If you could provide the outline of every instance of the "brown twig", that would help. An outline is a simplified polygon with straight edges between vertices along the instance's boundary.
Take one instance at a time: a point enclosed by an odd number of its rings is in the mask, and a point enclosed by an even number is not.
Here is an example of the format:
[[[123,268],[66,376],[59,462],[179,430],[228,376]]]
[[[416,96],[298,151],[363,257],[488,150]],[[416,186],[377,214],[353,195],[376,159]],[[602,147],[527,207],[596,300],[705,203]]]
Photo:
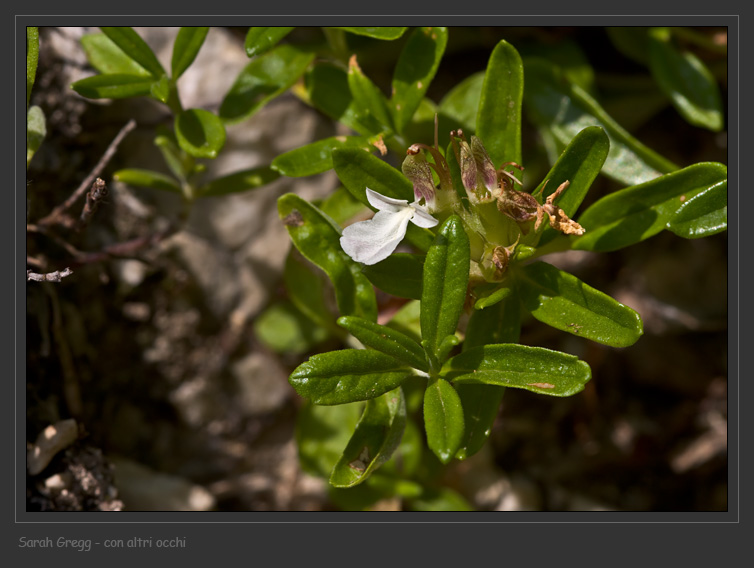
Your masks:
[[[38,222],[39,225],[65,224],[65,212],[80,198],[85,194],[99,176],[106,165],[112,158],[116,151],[118,146],[127,134],[135,128],[136,122],[132,119],[124,126],[113,140],[90,174],[86,177],[80,185],[67,200],[58,206],[49,214]]]
[[[64,277],[70,276],[73,272],[68,266],[65,269],[47,273],[36,273],[27,269],[27,281],[50,282],[61,282]]]
[[[93,183],[90,190],[86,195],[86,201],[80,217],[76,226],[76,232],[81,231],[89,222],[96,211],[101,201],[106,197],[108,192],[106,184],[101,178],[97,178]]]

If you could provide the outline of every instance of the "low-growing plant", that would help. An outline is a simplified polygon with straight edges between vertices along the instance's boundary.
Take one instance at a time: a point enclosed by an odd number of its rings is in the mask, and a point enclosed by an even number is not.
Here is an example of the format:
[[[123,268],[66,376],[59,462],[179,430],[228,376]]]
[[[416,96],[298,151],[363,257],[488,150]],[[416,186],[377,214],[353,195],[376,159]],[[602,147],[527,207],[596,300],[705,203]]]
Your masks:
[[[328,200],[320,208],[291,193],[280,198],[277,207],[298,252],[324,272],[333,286],[339,316],[336,324],[349,333],[350,348],[315,354],[292,371],[290,384],[314,405],[343,405],[345,409],[330,416],[314,407],[306,408],[297,434],[305,465],[328,477],[336,498],[347,506],[360,507],[383,495],[401,495],[417,508],[458,507],[457,497],[429,495],[421,451],[422,439],[441,464],[471,456],[484,445],[506,388],[525,389],[539,394],[564,397],[578,393],[592,377],[589,365],[574,355],[519,343],[522,316],[528,315],[556,329],[611,347],[629,347],[641,337],[644,328],[637,312],[543,259],[548,253],[571,250],[609,252],[625,248],[666,230],[685,238],[698,238],[725,230],[727,221],[727,167],[719,163],[697,163],[681,169],[640,143],[617,125],[588,93],[569,80],[558,67],[540,57],[523,61],[514,47],[503,40],[494,48],[484,74],[466,79],[437,106],[425,103],[435,114],[434,144],[408,142],[406,107],[418,108],[417,99],[403,100],[404,94],[423,90],[432,78],[433,65],[402,67],[407,61],[433,61],[441,56],[447,31],[441,28],[417,29],[396,63],[392,98],[387,100],[351,60],[347,76],[350,98],[346,123],[357,127],[354,117],[361,118],[362,134],[380,134],[389,148],[402,143],[406,152],[400,171],[363,149],[334,147],[331,152],[333,167],[349,196],[376,212],[372,218],[341,227]],[[522,190],[521,109],[526,106],[558,152],[554,165],[531,191]],[[322,298],[292,273],[305,270],[294,257],[286,280],[293,302],[323,325],[328,325]],[[597,200],[575,217],[593,181],[601,172],[628,186]],[[410,301],[392,319],[379,323],[375,289]],[[305,171],[317,143],[276,159]],[[451,118],[461,127],[447,132],[448,142],[440,144],[438,126]],[[339,445],[323,439],[324,423],[339,432]],[[395,252],[401,242],[410,246],[414,252]],[[361,492],[342,492],[366,482]]]
[[[667,230],[687,240],[708,236],[727,229],[727,166],[713,161],[680,167],[634,138],[599,103],[585,56],[570,44],[560,51],[529,46],[524,57],[504,39],[493,48],[485,70],[468,76],[436,103],[426,96],[453,32],[441,27],[322,28],[321,42],[285,43],[293,27],[253,27],[244,37],[249,60],[216,110],[183,108],[177,82],[196,57],[210,29],[181,28],[175,39],[169,73],[134,29],[103,27],[101,34],[86,35],[81,42],[97,75],[73,83],[74,91],[90,99],[149,97],[167,106],[173,124],[157,128],[154,140],[171,174],[129,166],[113,176],[124,183],[179,193],[188,209],[198,198],[229,195],[263,186],[282,176],[303,177],[334,170],[342,185],[324,200],[311,203],[292,192],[279,198],[278,211],[294,245],[283,268],[288,300],[270,306],[255,322],[256,333],[269,347],[298,355],[315,352],[329,339],[339,343],[336,349],[313,354],[294,368],[288,380],[305,402],[295,430],[303,469],[329,479],[332,499],[343,508],[362,509],[387,496],[401,496],[412,509],[469,509],[461,495],[429,484],[441,465],[471,457],[485,445],[507,387],[563,398],[581,392],[593,375],[589,364],[572,354],[520,343],[522,322],[529,317],[566,333],[617,349],[633,345],[644,333],[638,312],[547,261],[547,254],[574,250],[607,253],[628,247]],[[610,29],[614,45],[648,67],[663,105],[672,104],[690,124],[719,132],[724,126],[723,104],[713,76],[696,56],[675,46],[674,37],[701,44],[705,37],[683,28]],[[351,134],[323,139],[277,156],[270,164],[207,180],[206,162],[222,154],[227,125],[250,118],[272,99],[288,91],[348,129]],[[395,46],[389,97],[361,68],[354,38]],[[552,166],[525,169],[522,141],[524,115],[537,130]],[[27,113],[27,166],[46,133],[42,111],[32,106]],[[623,187],[581,208],[593,183],[600,174]],[[30,27],[27,37],[27,106],[36,66],[37,31]],[[377,293],[399,299],[400,310],[380,313]]]

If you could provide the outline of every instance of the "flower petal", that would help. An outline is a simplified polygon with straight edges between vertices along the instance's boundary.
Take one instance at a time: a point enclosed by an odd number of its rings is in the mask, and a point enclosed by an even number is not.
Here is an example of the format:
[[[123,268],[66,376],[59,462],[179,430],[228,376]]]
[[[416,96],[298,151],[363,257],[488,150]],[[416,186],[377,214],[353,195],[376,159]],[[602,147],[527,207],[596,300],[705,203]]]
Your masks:
[[[411,222],[420,227],[425,228],[430,228],[435,226],[440,222],[428,213],[423,207],[417,204],[413,204],[410,206],[414,209],[414,213],[411,218]]]
[[[397,212],[378,211],[372,219],[350,225],[344,229],[340,242],[343,249],[353,260],[369,265],[374,264],[386,258],[393,252],[405,235],[409,219],[414,213],[414,209],[406,205],[403,209]]]
[[[366,195],[369,203],[379,211],[383,211],[397,213],[403,210],[409,205],[407,200],[396,199],[385,196],[369,188],[366,188]]]

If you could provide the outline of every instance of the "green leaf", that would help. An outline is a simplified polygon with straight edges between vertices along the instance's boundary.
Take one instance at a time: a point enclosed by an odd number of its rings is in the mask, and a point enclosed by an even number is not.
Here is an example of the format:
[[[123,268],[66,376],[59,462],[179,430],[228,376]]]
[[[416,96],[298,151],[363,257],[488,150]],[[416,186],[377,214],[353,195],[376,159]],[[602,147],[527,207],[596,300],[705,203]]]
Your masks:
[[[39,33],[37,27],[27,27],[26,30],[26,81],[26,104],[28,109],[30,96],[35,79],[38,62],[39,46]],[[27,164],[28,166],[28,157]]]
[[[276,157],[271,163],[271,167],[282,174],[291,177],[303,177],[318,174],[333,168],[332,153],[333,149],[352,148],[367,151],[374,148],[366,137],[355,136],[338,136],[326,138],[284,153]]]
[[[421,342],[420,312],[421,304],[419,300],[412,300],[403,305],[396,313],[387,324],[388,327],[395,329],[409,336],[417,342]]]
[[[548,195],[557,189],[560,184],[568,180],[570,184],[557,200],[557,204],[569,217],[573,217],[588,191],[592,183],[599,173],[609,153],[609,140],[604,130],[597,126],[590,126],[578,133],[565,149],[551,170],[533,193],[535,195],[547,185],[547,190]],[[540,244],[547,243],[560,233],[547,224],[545,229],[540,238]]]
[[[578,220],[587,232],[573,241],[573,248],[582,250],[607,251],[617,250],[644,240],[660,232],[672,220],[683,203],[699,193],[727,180],[727,166],[717,163],[699,163],[642,184],[626,188],[603,197],[586,210]]]
[[[127,55],[111,40],[105,34],[89,34],[81,37],[81,43],[90,65],[103,74],[113,74],[136,75],[144,77],[151,77],[150,73],[143,67]]]
[[[260,56],[272,49],[280,41],[294,29],[294,27],[251,27],[247,33],[244,46],[248,57]]]
[[[113,174],[113,178],[118,181],[134,186],[146,187],[156,189],[182,194],[182,189],[176,180],[166,175],[159,172],[144,169],[132,168],[119,170]]]
[[[150,73],[154,78],[158,78],[166,73],[152,50],[136,32],[131,27],[101,27],[102,32],[111,40],[129,57]]]
[[[427,387],[424,398],[424,420],[428,446],[443,464],[448,464],[458,450],[463,439],[464,431],[464,415],[459,396],[451,384],[442,378],[433,381]]]
[[[150,95],[154,80],[151,76],[120,74],[106,74],[89,77],[75,82],[70,87],[85,98],[98,99],[104,98],[117,99]]]
[[[178,79],[194,61],[209,31],[209,27],[181,27],[174,42],[171,63],[171,76],[174,81]]]
[[[237,172],[221,177],[215,179],[200,187],[197,192],[197,197],[212,197],[225,195],[247,191],[269,184],[279,178],[280,174],[267,166],[263,166]]]
[[[295,307],[291,302],[283,301],[269,306],[255,318],[253,325],[255,336],[267,347],[279,353],[294,354],[301,354],[305,353],[324,341],[329,335],[326,329],[315,324]]]
[[[403,35],[407,28],[405,27],[339,27],[335,29],[340,29],[355,34],[381,40],[394,40],[399,38]]]
[[[413,370],[400,363],[390,356],[371,350],[346,349],[314,355],[307,361],[298,366],[289,377],[289,382],[300,396],[309,399],[316,404],[327,405],[334,405],[376,398],[383,394],[396,388],[405,380],[413,374]]]
[[[347,71],[329,63],[317,63],[305,74],[305,95],[307,102],[334,120],[338,121],[359,133],[365,135],[372,134],[371,130],[359,122],[357,115],[357,110],[348,83]]]
[[[373,131],[376,133],[393,130],[393,123],[388,105],[388,101],[380,90],[361,70],[356,60],[356,56],[352,56],[348,70],[348,83],[353,99],[353,103],[357,109],[357,115],[363,124],[374,124]]]
[[[588,364],[575,356],[543,348],[511,344],[476,346],[448,360],[442,368],[442,376],[455,384],[487,384],[526,389],[537,393],[555,396],[570,396],[583,390],[585,384],[591,377],[591,370]]]
[[[179,148],[174,132],[166,127],[160,126],[157,131],[158,133],[155,138],[154,143],[158,148],[171,171],[181,182],[185,182],[189,176],[193,173],[196,163],[195,159]]]
[[[377,398],[369,400],[362,416],[340,459],[335,466],[330,477],[330,484],[336,487],[352,487],[366,480],[376,469],[389,460],[394,451],[398,448],[406,425],[406,408],[402,388],[397,388]]]
[[[722,101],[718,85],[713,76],[700,59],[690,52],[680,53],[670,41],[670,31],[666,28],[653,28],[649,34],[649,62],[652,73],[662,91],[669,96],[674,106],[690,124],[718,132],[724,128],[724,114]]]
[[[454,335],[465,301],[468,282],[470,257],[469,242],[461,221],[457,215],[453,215],[443,223],[433,244],[427,253],[424,269],[423,286],[421,302],[421,322],[422,338],[430,354],[437,357],[438,348],[446,336]]]
[[[560,149],[565,147],[580,131],[589,126],[602,126],[610,140],[610,150],[602,171],[606,175],[622,183],[635,184],[653,179],[664,173],[676,170],[677,166],[642,144],[612,119],[587,92],[575,85],[570,84],[558,69],[547,62],[533,58],[525,60],[526,87],[524,95],[528,115],[538,127],[551,135]]]
[[[476,132],[476,120],[485,78],[485,72],[478,72],[466,78],[450,90],[441,101],[438,107],[438,111],[441,117],[447,119],[451,129],[463,128],[465,134],[469,135]],[[444,130],[441,122],[440,131]]]
[[[506,387],[483,384],[457,384],[456,388],[464,411],[464,437],[455,457],[460,460],[464,460],[479,451],[488,438],[497,415]],[[488,344],[507,343],[518,343],[521,325],[519,299],[515,294],[487,308],[474,310],[469,320],[463,345],[463,351]]]
[[[408,336],[394,329],[360,318],[352,316],[345,316],[338,319],[337,323],[348,331],[366,346],[375,349],[393,357],[403,363],[426,372],[428,367],[424,352],[420,345]]]
[[[392,81],[393,95],[391,101],[394,111],[394,123],[398,133],[402,132],[411,119],[421,102],[436,72],[446,47],[448,35],[447,29],[443,27],[425,27],[418,28],[411,33],[398,59]]]
[[[357,216],[366,212],[364,205],[357,200],[345,187],[341,186],[331,193],[318,205],[320,209],[337,223],[342,225],[353,219]]]
[[[178,114],[175,119],[175,130],[178,143],[183,150],[192,156],[199,158],[216,158],[226,141],[226,131],[223,123],[214,113],[201,109],[189,109]]]
[[[290,299],[300,312],[304,314],[312,321],[333,333],[343,332],[335,324],[335,316],[328,307],[326,299],[326,275],[303,257],[296,248],[292,248],[286,259],[283,274],[283,278],[286,290]]]
[[[418,255],[407,253],[394,253],[384,260],[373,265],[364,266],[363,272],[370,281],[379,289],[389,294],[404,298],[421,299],[424,261],[424,255]]]
[[[642,321],[638,313],[607,295],[589,286],[574,276],[544,262],[538,262],[522,267],[516,273],[518,289],[523,305],[538,320],[563,331],[603,344],[615,347],[627,347],[636,342],[643,333]]]
[[[311,475],[327,479],[340,458],[363,411],[364,403],[360,402],[333,406],[321,406],[305,401],[296,414],[295,436],[301,469]]]
[[[167,75],[163,75],[157,80],[152,82],[150,89],[150,95],[155,99],[166,104],[170,95],[171,86],[171,82]]]
[[[248,118],[254,114],[268,102],[290,88],[304,72],[314,58],[314,54],[300,49],[291,45],[280,45],[271,51],[251,61],[241,72],[222,102],[220,107],[219,114],[222,119],[229,122],[238,122]]]
[[[27,169],[33,156],[40,146],[46,135],[46,122],[44,114],[40,107],[34,105],[28,108],[27,114],[26,129],[27,129],[26,144],[27,148],[26,161]]]
[[[521,109],[524,86],[524,72],[521,58],[513,46],[502,39],[495,47],[490,57],[486,71],[476,122],[476,132],[483,142],[492,161],[497,167],[500,163],[511,161],[521,164]]]
[[[672,219],[667,223],[666,228],[679,236],[690,239],[709,236],[727,229],[727,179],[702,191],[690,199],[686,200],[679,208]]]
[[[333,283],[335,289],[336,301],[341,315],[355,315],[376,322],[377,308],[373,286],[361,272],[360,265],[352,260],[340,247],[340,228],[317,208],[294,194],[287,194],[278,199],[278,212],[286,227],[296,248],[308,259],[324,271]]]
[[[442,487],[438,489],[428,488],[424,488],[424,492],[418,498],[412,499],[408,502],[409,508],[413,511],[427,511],[431,512],[454,511],[458,511],[462,512],[474,510],[467,500],[457,492],[447,487]]]
[[[642,65],[647,65],[649,61],[648,27],[627,27],[607,27],[606,30],[609,38],[618,51],[628,58]]]
[[[413,187],[410,181],[400,172],[377,157],[360,149],[350,148],[342,148],[333,150],[332,155],[333,166],[339,178],[348,191],[362,203],[374,210],[368,202],[365,191],[367,187],[383,195],[412,202],[414,198]],[[423,229],[411,223],[407,227],[406,238],[421,250],[427,250],[433,241],[434,235],[427,229]]]

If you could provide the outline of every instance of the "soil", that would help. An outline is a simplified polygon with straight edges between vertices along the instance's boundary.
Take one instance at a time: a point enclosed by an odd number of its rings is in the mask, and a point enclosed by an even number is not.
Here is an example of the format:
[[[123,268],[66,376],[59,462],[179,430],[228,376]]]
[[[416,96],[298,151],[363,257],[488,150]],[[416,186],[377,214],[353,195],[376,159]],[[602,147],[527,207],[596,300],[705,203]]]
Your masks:
[[[26,444],[32,449],[40,431],[67,418],[77,420],[79,439],[54,455],[41,473],[26,476],[27,511],[165,510],[304,511],[336,510],[324,481],[301,471],[294,437],[296,416],[302,402],[287,382],[287,376],[308,354],[279,354],[257,336],[254,323],[267,306],[286,297],[280,273],[290,244],[275,207],[277,197],[291,190],[309,199],[325,196],[338,186],[332,172],[310,178],[280,180],[247,194],[201,202],[182,231],[165,237],[181,217],[180,202],[175,196],[112,184],[112,173],[121,167],[156,167],[153,128],[167,118],[145,99],[97,104],[83,100],[67,88],[71,81],[91,73],[76,41],[86,29],[41,29],[42,51],[32,101],[45,111],[48,135],[27,173],[28,223],[35,224],[69,196],[94,167],[127,119],[137,115],[138,128],[128,135],[102,173],[109,193],[82,231],[56,227],[52,236],[27,231],[27,255],[45,263],[27,267],[40,272],[71,268],[74,273],[58,282],[27,282]],[[605,347],[528,320],[520,342],[575,353],[590,364],[594,376],[581,394],[563,400],[509,388],[486,447],[476,456],[448,467],[441,479],[479,510],[592,511],[727,511],[727,232],[695,241],[664,233],[620,252],[605,254],[570,252],[549,260],[640,312],[646,334],[626,350]],[[228,161],[212,165],[218,173],[268,163],[278,153],[343,131],[289,94],[272,101],[247,124],[229,130]],[[679,164],[728,160],[721,137],[687,125],[670,106],[631,132]],[[243,32],[214,28],[207,40],[226,62],[215,92],[199,92],[210,82],[187,79],[187,96],[212,109],[247,58],[242,50]],[[483,69],[495,35],[487,29],[475,45],[456,45],[432,87],[439,92],[477,68]],[[590,45],[590,53],[612,49],[603,31],[540,29],[537,36],[554,42],[562,34]],[[130,243],[126,254],[72,259],[70,248],[95,253],[119,243]],[[172,33],[151,29],[150,45],[170,51]],[[196,78],[212,72],[212,57],[197,60]],[[594,185],[595,197],[618,188],[604,179]],[[531,156],[538,136],[528,125],[524,133]],[[389,501],[375,508],[402,509],[401,501]],[[81,199],[71,211],[76,218],[84,205]]]

